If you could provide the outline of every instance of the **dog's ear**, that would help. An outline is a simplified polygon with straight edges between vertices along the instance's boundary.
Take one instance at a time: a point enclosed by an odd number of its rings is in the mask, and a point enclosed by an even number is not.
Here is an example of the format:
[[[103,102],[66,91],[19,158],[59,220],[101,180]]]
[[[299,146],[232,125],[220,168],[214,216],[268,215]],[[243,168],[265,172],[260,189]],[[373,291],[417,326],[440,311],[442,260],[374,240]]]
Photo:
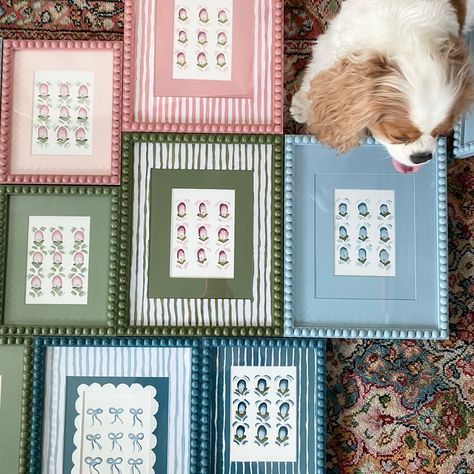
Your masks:
[[[365,137],[369,128],[377,122],[380,112],[380,105],[378,95],[376,91],[382,78],[393,73],[392,66],[384,56],[376,53],[359,54],[341,59],[331,68],[318,74],[312,81],[308,95],[312,105],[307,122],[308,131],[315,136],[320,142],[333,148],[343,153],[358,145],[361,138]]]

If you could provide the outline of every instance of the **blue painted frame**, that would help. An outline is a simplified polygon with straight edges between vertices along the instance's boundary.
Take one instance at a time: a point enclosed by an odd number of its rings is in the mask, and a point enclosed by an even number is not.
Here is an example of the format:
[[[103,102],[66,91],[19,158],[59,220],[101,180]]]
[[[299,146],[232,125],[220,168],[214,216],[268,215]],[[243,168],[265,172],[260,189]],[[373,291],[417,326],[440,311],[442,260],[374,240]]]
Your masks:
[[[455,159],[466,158],[474,155],[474,110],[471,109],[455,126],[454,131],[453,154]],[[474,31],[471,31],[466,37],[470,52],[472,62],[471,64],[471,68],[474,74]]]
[[[204,438],[202,432],[204,425],[201,418],[202,404],[201,395],[198,389],[202,384],[201,346],[202,342],[196,339],[118,338],[62,338],[40,337],[35,339],[34,344],[32,397],[31,420],[30,456],[29,473],[35,474],[41,471],[42,446],[43,406],[45,366],[45,355],[47,347],[115,347],[119,348],[132,347],[175,348],[192,348],[191,384],[190,389],[191,393],[190,454],[190,472],[205,472],[203,468],[205,459],[199,441]]]
[[[313,434],[308,429],[305,443],[310,443],[307,447],[310,453],[307,460],[312,465],[306,464],[302,468],[309,474],[324,474],[326,467],[325,447],[326,431],[326,340],[292,339],[236,339],[228,340],[215,338],[203,340],[203,388],[211,393],[210,399],[205,399],[205,415],[209,417],[209,422],[204,435],[207,442],[211,444],[209,464],[205,465],[205,473],[225,474],[229,472],[241,474],[249,474],[260,472],[280,474],[298,472],[300,456],[296,462],[230,462],[228,449],[224,454],[224,459],[221,451],[224,440],[228,440],[229,432],[223,427],[216,430],[213,425],[213,420],[219,426],[223,424],[222,411],[226,409],[221,400],[222,394],[220,390],[221,386],[230,375],[222,374],[216,367],[219,355],[219,350],[230,350],[234,352],[244,348],[246,353],[240,356],[250,362],[256,361],[255,365],[285,366],[285,363],[268,361],[259,359],[265,357],[275,358],[277,350],[284,350],[287,354],[293,353],[291,360],[293,365],[302,355],[295,356],[293,349],[314,350],[314,361],[300,361],[301,367],[307,363],[307,370],[314,365],[314,410],[311,408],[306,415],[308,420],[312,416],[315,420],[315,426]],[[298,440],[298,446],[302,444],[300,432]],[[231,364],[226,364],[226,370],[230,369]],[[222,462],[224,471],[220,470]],[[216,405],[216,397],[220,399]],[[305,429],[300,424],[300,429]]]
[[[393,168],[385,149],[370,137],[357,149],[343,156],[319,144],[312,136],[286,136],[285,168],[284,322],[285,336],[364,338],[444,339],[448,337],[448,287],[446,153],[446,139],[440,138],[436,156],[432,163],[423,167],[418,173],[406,176],[399,175]],[[314,178],[319,172],[323,174],[322,186],[337,187],[336,183],[341,183],[340,188],[370,189],[374,187],[374,179],[380,179],[382,189],[388,186],[399,190],[396,201],[402,202],[411,188],[415,205],[405,212],[410,200],[403,201],[403,212],[397,211],[397,242],[403,242],[406,247],[415,246],[415,267],[407,274],[415,277],[415,292],[404,293],[386,278],[354,277],[334,277],[324,265],[324,253],[333,255],[323,244],[320,258],[315,243],[324,228],[317,220],[316,211],[309,218],[304,229],[297,222],[305,205],[307,210],[314,208],[313,199],[332,209],[332,195],[328,198],[328,192],[315,195]],[[327,278],[326,291],[333,287],[335,297],[318,298],[315,283],[319,271],[319,278]],[[349,293],[365,287],[369,293],[362,298],[340,297],[341,283]],[[413,218],[415,242],[399,229],[409,229],[410,225],[404,225],[404,219]],[[397,273],[400,269],[405,249],[397,244]],[[392,292],[392,299],[386,299],[387,290]],[[384,280],[379,286],[375,280]],[[332,232],[332,210],[330,214]],[[312,199],[303,199],[309,195]]]

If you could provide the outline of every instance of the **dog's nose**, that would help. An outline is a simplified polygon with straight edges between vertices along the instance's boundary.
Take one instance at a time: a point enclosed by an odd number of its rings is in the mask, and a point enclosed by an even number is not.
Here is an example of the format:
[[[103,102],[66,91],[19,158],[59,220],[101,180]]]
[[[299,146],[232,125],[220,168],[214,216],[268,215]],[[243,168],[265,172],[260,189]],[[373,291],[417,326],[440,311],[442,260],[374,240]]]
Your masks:
[[[427,162],[432,159],[432,153],[430,152],[421,152],[417,153],[413,153],[410,157],[410,159],[414,164],[419,165]]]

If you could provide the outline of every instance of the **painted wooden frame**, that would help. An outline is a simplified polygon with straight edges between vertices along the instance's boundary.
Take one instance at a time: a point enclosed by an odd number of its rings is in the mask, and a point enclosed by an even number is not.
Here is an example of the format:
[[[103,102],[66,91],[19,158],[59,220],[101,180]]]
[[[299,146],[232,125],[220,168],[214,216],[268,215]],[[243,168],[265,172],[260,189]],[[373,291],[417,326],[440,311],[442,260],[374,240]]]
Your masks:
[[[246,339],[205,339],[203,345],[203,357],[205,381],[209,381],[212,388],[209,399],[205,401],[206,413],[210,415],[209,432],[203,435],[211,441],[210,460],[206,472],[224,474],[232,472],[247,474],[263,470],[269,474],[285,472],[304,472],[310,474],[322,474],[325,470],[326,394],[325,340],[267,339],[254,340]]]
[[[372,338],[444,339],[448,337],[448,264],[447,237],[446,140],[440,138],[435,159],[417,173],[405,176],[396,173],[382,146],[370,139],[358,149],[340,157],[333,151],[318,144],[313,138],[306,136],[287,136],[286,141],[285,170],[285,246],[284,257],[285,279],[284,300],[285,336]],[[341,192],[348,199],[341,199]]]
[[[60,334],[66,335],[114,334],[117,315],[118,295],[126,285],[119,278],[119,238],[121,195],[118,188],[102,187],[76,187],[0,186],[1,234],[4,243],[1,248],[0,259],[2,269],[1,291],[2,313],[0,323],[0,335],[19,335]]]
[[[466,158],[474,155],[474,119],[473,112],[472,110],[465,114],[455,126],[454,131],[453,152],[454,158]],[[472,61],[474,57],[474,32],[471,31],[466,37],[466,40],[468,44]],[[474,72],[474,64],[471,64],[471,67]]]
[[[0,433],[0,454],[2,461],[2,468],[7,472],[24,474],[28,472],[28,459],[30,427],[31,393],[33,366],[33,357],[32,340],[26,338],[0,337],[0,422],[3,428]]]
[[[150,0],[125,0],[123,128],[128,131],[274,133],[282,133],[283,76],[283,2],[279,0],[221,0],[225,7],[221,12],[232,12],[233,34],[236,40],[230,47],[233,55],[231,76],[224,81],[199,79],[202,71],[210,71],[214,57],[209,51],[212,41],[192,46],[193,62],[186,62],[186,66],[176,66],[173,56],[185,53],[174,51],[172,35],[183,34],[183,51],[195,40],[195,26],[205,28],[213,23],[212,7],[218,8],[216,0],[210,0],[200,12],[206,10],[206,19],[195,19],[196,26],[190,24],[193,20],[191,13],[192,8],[181,1],[167,0],[157,3]],[[194,67],[195,54],[209,56],[204,68],[186,79],[190,71],[173,70]],[[249,17],[254,18],[254,35],[249,34]],[[248,70],[250,54],[254,54],[252,69]],[[181,10],[185,12],[181,19],[177,16]],[[159,41],[160,47],[155,46]]]
[[[201,432],[204,424],[200,422],[201,402],[200,396],[201,374],[201,342],[196,340],[129,338],[104,339],[96,338],[37,338],[34,345],[33,414],[30,447],[30,470],[36,472],[63,473],[66,465],[69,472],[79,472],[79,466],[87,469],[107,465],[107,471],[127,468],[131,472],[158,472],[162,474],[199,471],[201,464]],[[152,402],[139,404],[145,389],[151,393]],[[152,442],[152,432],[167,428]],[[91,427],[91,437],[84,436],[83,427]],[[156,452],[164,437],[169,445]],[[145,416],[149,407],[154,408],[153,415]],[[95,408],[81,412],[82,406],[90,406]],[[81,445],[84,449],[78,457],[77,447]],[[164,409],[168,412],[164,417],[160,415]],[[144,405],[142,411],[135,407]],[[156,424],[150,425],[150,418]]]
[[[43,184],[118,184],[120,179],[121,104],[122,76],[122,44],[118,42],[4,40],[3,45],[3,57],[0,141],[0,183]]]
[[[282,165],[281,158],[282,138],[275,136],[126,134],[123,143],[123,164],[122,191],[128,200],[128,208],[122,214],[122,229],[128,228],[123,241],[128,247],[122,251],[128,258],[130,289],[120,302],[118,333],[122,335],[235,335],[268,336],[281,334],[281,287]],[[191,188],[202,190],[212,188],[236,189],[237,212],[253,212],[253,230],[249,250],[237,256],[236,279],[247,258],[252,260],[245,264],[247,278],[253,282],[250,289],[245,280],[243,289],[222,278],[204,277],[186,279],[179,277],[170,282],[171,254],[170,243],[155,246],[169,252],[162,260],[157,260],[150,243],[160,238],[159,233],[169,234],[172,188]],[[150,298],[150,271],[158,267],[162,269],[158,287],[166,283],[169,293]],[[241,291],[251,291],[236,299],[231,296]],[[241,207],[253,194],[249,209]],[[152,180],[155,174],[161,175],[161,184]],[[162,224],[160,228],[153,228],[153,218]],[[241,178],[241,174],[250,175],[250,190],[245,187],[249,182],[247,175]],[[220,185],[212,176],[215,172],[219,175]],[[153,186],[160,188],[162,194],[153,192]],[[191,183],[188,179],[189,170],[193,170]],[[152,257],[155,265],[148,265]],[[150,201],[152,210],[148,209]]]

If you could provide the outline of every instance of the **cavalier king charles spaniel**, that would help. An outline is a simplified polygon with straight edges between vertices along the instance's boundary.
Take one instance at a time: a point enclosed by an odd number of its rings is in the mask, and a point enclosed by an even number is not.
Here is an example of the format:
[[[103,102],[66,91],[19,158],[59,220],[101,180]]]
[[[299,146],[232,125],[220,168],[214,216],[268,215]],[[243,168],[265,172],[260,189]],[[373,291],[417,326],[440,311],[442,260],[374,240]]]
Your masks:
[[[347,0],[342,3],[341,11],[332,21],[313,49],[313,58],[306,70],[300,90],[293,97],[291,114],[297,122],[306,124],[309,132],[321,142],[343,153],[356,146],[369,133],[387,149],[397,170],[403,173],[414,171],[431,159],[436,149],[437,136],[449,134],[460,115],[466,112],[474,100],[473,80],[469,52],[463,33],[467,27],[474,25],[474,0]]]

